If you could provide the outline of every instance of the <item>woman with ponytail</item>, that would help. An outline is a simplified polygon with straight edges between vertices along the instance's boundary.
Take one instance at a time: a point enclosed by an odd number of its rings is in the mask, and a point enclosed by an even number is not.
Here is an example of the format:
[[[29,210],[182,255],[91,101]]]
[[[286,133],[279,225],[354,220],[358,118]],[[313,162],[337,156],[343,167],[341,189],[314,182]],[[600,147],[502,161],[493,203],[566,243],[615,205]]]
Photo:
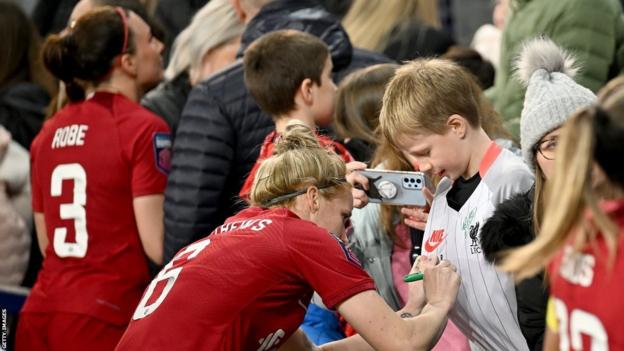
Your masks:
[[[169,163],[170,134],[165,122],[140,106],[136,101],[143,95],[145,82],[162,73],[160,53],[163,45],[151,36],[148,25],[136,14],[117,8],[103,7],[83,16],[62,34],[50,36],[43,46],[44,63],[57,78],[65,82],[70,103],[45,124],[31,146],[31,161],[32,203],[38,240],[44,259],[42,269],[21,313],[16,336],[16,350],[112,350],[121,336],[149,278],[148,261],[158,265],[162,263],[163,217],[163,195]],[[84,86],[94,93],[85,97]]]
[[[372,280],[363,270],[355,257],[339,238],[348,226],[353,204],[350,185],[345,179],[346,167],[341,157],[321,146],[311,129],[297,121],[291,121],[276,144],[273,156],[263,161],[257,172],[250,194],[251,207],[228,219],[209,236],[182,249],[151,283],[134,313],[132,321],[117,347],[118,351],[143,349],[156,350],[369,350],[371,346],[377,350],[429,349],[435,342],[446,323],[448,311],[453,304],[458,290],[459,278],[448,261],[419,260],[417,264],[424,272],[424,293],[421,285],[412,285],[411,295],[426,294],[426,301],[420,302],[410,299],[402,310],[395,314],[377,293]],[[315,348],[299,328],[314,290],[328,307],[336,310],[361,334]]]
[[[546,185],[544,220],[539,234],[533,242],[510,253],[504,260],[502,269],[515,273],[517,281],[529,277],[546,267],[549,279],[550,293],[546,317],[547,329],[543,350],[621,350],[624,344],[624,324],[620,323],[624,305],[621,301],[622,289],[621,277],[624,272],[624,171],[620,158],[624,151],[624,78],[619,78],[609,83],[599,96],[597,106],[588,107],[575,114],[563,128],[557,149],[554,179]]]
[[[518,77],[527,88],[521,118],[521,143],[522,153],[525,163],[535,172],[535,185],[529,192],[516,195],[499,205],[493,215],[482,227],[480,242],[485,258],[492,263],[496,263],[501,252],[531,242],[539,232],[544,214],[544,191],[547,181],[552,178],[554,172],[555,154],[562,126],[574,112],[595,102],[596,97],[590,90],[576,83],[573,78],[578,68],[572,55],[547,38],[536,38],[525,43],[516,65]],[[548,291],[541,272],[537,275],[523,280],[516,285],[517,312],[518,322],[530,350],[542,350],[545,327],[545,316]]]

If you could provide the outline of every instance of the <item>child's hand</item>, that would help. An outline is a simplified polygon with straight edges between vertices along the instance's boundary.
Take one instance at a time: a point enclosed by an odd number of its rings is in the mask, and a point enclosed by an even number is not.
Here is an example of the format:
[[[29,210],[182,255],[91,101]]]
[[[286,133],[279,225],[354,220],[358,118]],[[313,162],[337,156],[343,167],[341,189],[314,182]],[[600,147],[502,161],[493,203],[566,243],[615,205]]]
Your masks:
[[[409,227],[420,230],[424,231],[425,229],[429,214],[428,212],[429,208],[406,206],[401,208],[401,214],[404,215],[404,223]]]
[[[352,190],[352,194],[355,208],[361,208],[365,206],[368,202],[368,197],[366,194],[365,190],[368,190],[369,186],[368,178],[355,171],[357,170],[362,170],[367,168],[367,164],[358,161],[354,161],[347,163],[347,173],[346,178],[349,183],[353,186]]]
[[[400,211],[405,217],[403,222],[408,226],[412,228],[424,231],[428,219],[429,213],[429,207],[431,204],[433,199],[433,195],[429,189],[425,188],[423,192],[427,200],[428,206],[425,207],[407,206],[402,207]]]

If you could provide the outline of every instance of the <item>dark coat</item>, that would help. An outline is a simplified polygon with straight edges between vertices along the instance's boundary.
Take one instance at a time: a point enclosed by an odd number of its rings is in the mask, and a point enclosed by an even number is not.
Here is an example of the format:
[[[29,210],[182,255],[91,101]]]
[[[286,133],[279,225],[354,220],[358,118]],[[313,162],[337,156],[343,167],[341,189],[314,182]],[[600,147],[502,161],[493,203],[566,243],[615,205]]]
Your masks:
[[[39,0],[33,11],[32,18],[33,22],[37,25],[41,37],[45,37],[49,34],[58,33],[67,26],[67,22],[74,7],[80,0]]]
[[[439,56],[445,53],[451,46],[455,44],[453,38],[445,32],[423,24],[415,20],[410,20],[399,24],[393,29],[382,52],[389,57],[400,62],[421,57],[426,57]]]
[[[142,105],[164,119],[170,128],[174,137],[187,99],[192,87],[190,83],[188,74],[185,71],[173,79],[163,82],[144,96],[141,101]]]
[[[38,133],[42,126],[45,116],[45,112],[50,99],[48,94],[41,86],[31,83],[23,82],[14,85],[0,92],[0,125],[4,126],[11,134],[13,139],[27,150],[29,150],[31,142]]]
[[[174,143],[172,166],[165,194],[165,227],[164,262],[169,261],[180,248],[207,235],[218,225],[244,207],[244,203],[238,198],[238,193],[257,158],[263,139],[275,128],[270,116],[261,111],[245,87],[242,60],[238,60],[235,64],[214,75],[193,88],[183,111]],[[339,80],[354,69],[389,61],[383,56],[353,49],[346,33],[338,21],[315,2],[302,0],[278,0],[263,7],[247,26],[242,38],[241,53],[257,38],[266,33],[285,28],[301,30],[318,36],[328,44],[334,65],[335,80]]]
[[[166,36],[164,42],[165,46],[165,50],[163,54],[166,63],[168,62],[171,49],[175,39],[181,31],[185,29],[190,23],[193,17],[209,0],[187,0],[183,1],[175,0],[159,0],[155,10],[154,17],[158,24],[163,27]]]
[[[481,233],[481,245],[485,258],[489,261],[495,263],[500,252],[504,250],[524,245],[531,242],[535,237],[533,228],[532,217],[533,189],[527,193],[516,195],[500,204],[482,228]],[[542,350],[545,327],[545,318],[548,295],[548,290],[545,284],[543,273],[535,277],[527,279],[517,284],[516,291],[518,310],[518,319],[523,334],[526,339],[530,350]]]

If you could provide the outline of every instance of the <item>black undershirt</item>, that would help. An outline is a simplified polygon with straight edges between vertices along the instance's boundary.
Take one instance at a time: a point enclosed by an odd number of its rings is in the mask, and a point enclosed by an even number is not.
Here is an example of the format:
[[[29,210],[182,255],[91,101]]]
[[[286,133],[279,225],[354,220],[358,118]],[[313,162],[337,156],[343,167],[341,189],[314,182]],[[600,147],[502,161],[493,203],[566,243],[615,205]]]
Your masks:
[[[454,209],[455,211],[459,211],[469,198],[475,190],[479,184],[481,180],[480,174],[477,172],[475,175],[468,179],[465,179],[461,177],[454,182],[451,189],[446,196],[447,202],[450,208]]]
[[[451,190],[446,195],[448,206],[457,211],[459,211],[469,198],[478,186],[481,180],[480,174],[478,173],[468,179],[460,178],[454,182]],[[412,245],[411,248],[411,263],[413,264],[416,257],[421,254],[421,248],[420,243],[422,243],[424,232],[410,227],[410,237]]]

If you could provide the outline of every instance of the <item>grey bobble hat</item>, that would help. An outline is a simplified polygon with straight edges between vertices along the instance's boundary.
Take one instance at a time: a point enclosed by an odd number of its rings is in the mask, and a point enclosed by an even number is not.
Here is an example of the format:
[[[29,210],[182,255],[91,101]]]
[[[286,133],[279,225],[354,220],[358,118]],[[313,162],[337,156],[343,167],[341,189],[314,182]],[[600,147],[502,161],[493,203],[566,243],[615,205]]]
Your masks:
[[[597,101],[596,95],[588,89],[576,83],[573,79],[578,69],[575,65],[575,57],[547,38],[541,37],[529,41],[524,44],[516,64],[516,74],[519,79],[527,88],[522,111],[520,124],[521,130],[521,149],[524,160],[531,169],[535,169],[535,157],[533,149],[542,137],[562,125],[573,113],[581,108],[591,105]]]

